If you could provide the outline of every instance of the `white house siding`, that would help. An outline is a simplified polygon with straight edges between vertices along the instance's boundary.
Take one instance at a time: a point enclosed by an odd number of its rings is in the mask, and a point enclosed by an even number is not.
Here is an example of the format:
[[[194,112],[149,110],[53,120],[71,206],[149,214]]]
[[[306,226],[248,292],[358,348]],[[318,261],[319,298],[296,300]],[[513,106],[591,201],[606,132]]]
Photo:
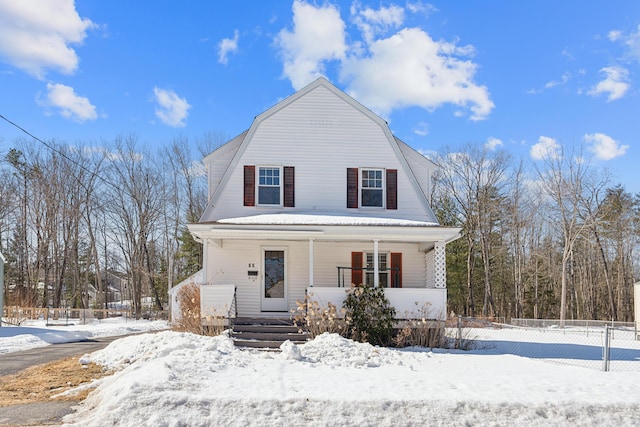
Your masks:
[[[212,210],[203,221],[234,217],[253,215],[257,213],[292,212],[351,214],[366,212],[367,215],[428,221],[433,220],[431,213],[419,202],[423,197],[417,191],[393,148],[382,127],[365,114],[324,87],[320,86],[294,102],[256,123],[255,133],[247,135],[252,138],[238,159],[234,159],[235,167],[223,192]],[[243,207],[243,165],[295,166],[295,208]],[[398,169],[398,210],[374,209],[346,209],[346,172],[348,167]]]
[[[237,286],[237,308],[239,316],[257,316],[262,315],[260,307],[260,294],[262,283],[262,249],[266,247],[287,248],[286,277],[288,288],[288,302],[289,310],[296,309],[296,300],[302,300],[309,283],[308,256],[309,241],[224,240],[221,247],[209,245],[208,256],[207,284],[233,284]],[[373,243],[366,242],[344,243],[315,241],[314,246],[314,287],[338,287],[338,273],[337,266],[350,267],[352,251],[373,252]],[[419,252],[416,244],[390,243],[379,242],[379,252],[401,252],[403,265],[402,278],[403,288],[424,288],[426,280],[425,253]],[[258,275],[255,279],[248,276],[247,270],[258,270]],[[345,286],[350,286],[350,271],[345,273]]]
[[[223,176],[230,164],[239,146],[247,133],[245,132],[217,149],[203,160],[208,172],[208,198],[210,199],[218,188],[219,185]]]
[[[431,161],[415,150],[403,142],[401,140],[398,144],[400,149],[420,186],[424,197],[428,200],[430,199],[431,187],[431,178],[436,169],[436,165]],[[435,216],[432,221],[436,221]]]
[[[288,289],[289,309],[296,308],[296,299],[303,300],[308,281],[308,243],[303,241],[274,241],[224,240],[222,248],[210,246],[208,253],[208,261],[209,265],[207,283],[212,284],[233,284],[237,286],[237,308],[239,316],[253,316],[262,315],[260,306],[261,300],[260,294],[262,283],[262,249],[266,247],[273,248],[286,248],[287,255],[286,264],[286,278]],[[254,278],[247,275],[249,270],[258,270],[258,276]]]

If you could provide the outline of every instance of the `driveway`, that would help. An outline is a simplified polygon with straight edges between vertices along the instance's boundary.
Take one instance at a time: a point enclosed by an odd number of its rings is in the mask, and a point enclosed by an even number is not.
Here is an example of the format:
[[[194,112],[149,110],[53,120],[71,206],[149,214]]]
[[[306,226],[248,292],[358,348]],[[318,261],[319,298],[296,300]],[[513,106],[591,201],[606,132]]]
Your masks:
[[[35,348],[28,350],[3,354],[0,354],[0,376],[14,374],[26,368],[50,362],[77,355],[78,356],[104,348],[111,342],[124,337],[116,336],[91,339],[72,343],[53,344],[48,346]],[[79,403],[74,401],[53,401],[23,404],[0,407],[0,426],[31,426],[60,425],[64,416],[72,412],[72,407]]]

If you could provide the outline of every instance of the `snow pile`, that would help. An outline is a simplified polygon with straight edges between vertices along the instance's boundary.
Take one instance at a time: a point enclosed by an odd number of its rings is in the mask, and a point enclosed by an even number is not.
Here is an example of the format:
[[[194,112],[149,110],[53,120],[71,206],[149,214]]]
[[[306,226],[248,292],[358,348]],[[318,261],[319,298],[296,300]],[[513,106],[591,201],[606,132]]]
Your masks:
[[[58,326],[48,327],[44,320],[27,321],[23,326],[0,326],[0,354],[40,347],[52,344],[81,341],[93,338],[112,336],[118,336],[136,333],[167,329],[168,325],[166,321],[159,321],[137,320],[118,318],[95,320],[84,325],[69,324],[68,326]]]
[[[600,372],[583,368],[553,364],[524,357],[481,350],[473,352],[381,348],[348,340],[334,334],[324,334],[303,345],[284,343],[279,353],[236,349],[228,336],[208,337],[168,331],[124,338],[89,356],[92,361],[121,370],[104,380],[65,422],[75,426],[198,426],[221,425],[256,426],[327,425],[343,426],[428,425],[608,425],[640,425],[640,408],[636,400],[640,390],[640,372]],[[499,340],[500,330],[490,332]]]

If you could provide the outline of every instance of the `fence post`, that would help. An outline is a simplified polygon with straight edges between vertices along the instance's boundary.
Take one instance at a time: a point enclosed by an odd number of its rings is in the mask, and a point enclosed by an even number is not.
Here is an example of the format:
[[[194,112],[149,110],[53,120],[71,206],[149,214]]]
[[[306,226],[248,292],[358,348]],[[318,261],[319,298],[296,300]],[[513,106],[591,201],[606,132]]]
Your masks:
[[[462,333],[461,322],[461,315],[458,315],[457,324],[458,333],[457,336],[457,341],[456,348],[459,349],[461,348]]]
[[[603,345],[603,371],[608,372],[609,370],[610,345],[609,340],[609,326],[605,325]]]

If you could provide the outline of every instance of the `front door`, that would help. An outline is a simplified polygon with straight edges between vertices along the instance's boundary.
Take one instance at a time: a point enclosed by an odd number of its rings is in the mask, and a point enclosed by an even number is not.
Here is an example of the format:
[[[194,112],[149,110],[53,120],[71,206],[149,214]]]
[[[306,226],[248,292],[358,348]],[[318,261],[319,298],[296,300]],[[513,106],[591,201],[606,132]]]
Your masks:
[[[288,311],[287,285],[286,276],[286,250],[281,248],[263,248],[263,278],[261,290],[261,311]]]

